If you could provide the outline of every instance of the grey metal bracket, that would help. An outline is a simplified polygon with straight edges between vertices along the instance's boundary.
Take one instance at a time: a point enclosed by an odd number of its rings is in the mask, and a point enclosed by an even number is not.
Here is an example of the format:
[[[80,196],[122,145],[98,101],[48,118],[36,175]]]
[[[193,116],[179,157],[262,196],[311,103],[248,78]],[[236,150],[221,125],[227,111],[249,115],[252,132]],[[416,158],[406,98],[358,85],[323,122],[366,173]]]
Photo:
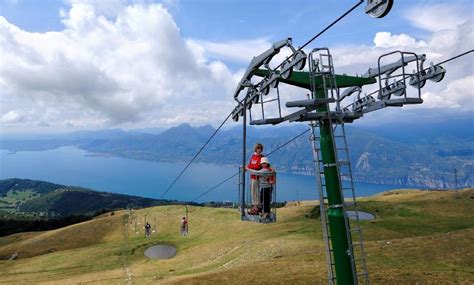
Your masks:
[[[294,101],[290,101],[286,102],[286,107],[315,107],[320,106],[324,104],[330,103],[334,103],[336,99],[332,98],[314,98],[316,99],[302,100]]]
[[[392,99],[385,101],[386,106],[400,106],[400,107],[406,104],[421,104],[423,103],[423,99],[419,98],[401,98],[399,99]]]
[[[263,65],[267,65],[275,55],[279,53],[280,49],[286,46],[291,46],[292,41],[290,37],[286,39],[273,44],[271,48],[256,57],[253,58],[245,72],[243,77],[239,83],[234,94],[234,100],[238,97],[241,90],[245,89],[245,82],[249,82],[254,73],[254,71]]]

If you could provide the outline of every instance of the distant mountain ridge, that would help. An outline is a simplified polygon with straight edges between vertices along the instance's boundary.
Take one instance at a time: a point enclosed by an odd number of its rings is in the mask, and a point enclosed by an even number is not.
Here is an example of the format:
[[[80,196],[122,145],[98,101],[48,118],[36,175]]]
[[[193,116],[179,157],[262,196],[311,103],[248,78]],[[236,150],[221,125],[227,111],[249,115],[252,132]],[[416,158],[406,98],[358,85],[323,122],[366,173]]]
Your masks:
[[[355,127],[351,125],[346,127],[354,177],[355,181],[432,188],[454,188],[454,171],[456,167],[458,178],[458,187],[468,187],[474,185],[474,130],[471,123],[474,119],[463,120],[420,125],[418,124],[397,126],[391,125],[375,127]],[[0,147],[12,151],[49,149],[61,146],[72,145],[90,152],[144,160],[173,162],[180,161],[189,161],[215,130],[211,125],[193,127],[188,124],[183,124],[156,134],[119,130],[73,133],[69,136],[64,136],[59,139],[39,140],[2,140]],[[230,129],[220,131],[196,160],[201,162],[237,165],[241,164],[242,126],[237,126]],[[272,163],[279,171],[308,174],[314,173],[311,151],[306,135],[289,144],[270,157]],[[273,127],[247,127],[247,153],[250,157],[254,143],[258,141],[265,144],[265,154],[306,129],[305,125],[297,124],[289,126]]]

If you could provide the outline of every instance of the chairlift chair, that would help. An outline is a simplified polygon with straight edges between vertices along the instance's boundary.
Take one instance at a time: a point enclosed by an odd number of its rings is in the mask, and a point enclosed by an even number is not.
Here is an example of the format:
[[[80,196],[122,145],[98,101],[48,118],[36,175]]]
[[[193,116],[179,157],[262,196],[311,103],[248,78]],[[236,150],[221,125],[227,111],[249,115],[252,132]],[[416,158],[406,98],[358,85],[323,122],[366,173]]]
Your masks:
[[[274,185],[273,183],[270,198],[271,201],[265,201],[266,197],[262,194],[264,190],[260,184],[259,195],[261,198],[263,195],[263,203],[270,203],[270,212],[265,216],[262,208],[262,213],[251,214],[251,210],[253,207],[251,199],[251,194],[250,183],[246,183],[244,193],[240,192],[242,184],[242,176],[244,173],[240,167],[239,170],[239,195],[245,195],[245,204],[239,203],[239,210],[241,213],[241,221],[249,221],[259,223],[272,223],[276,222],[277,218],[276,207],[276,195],[277,189],[276,184],[276,178]],[[248,181],[250,181],[250,175],[255,175],[263,177],[274,176],[276,177],[276,173],[272,172],[268,172],[251,170],[246,170],[244,175],[248,175]],[[241,199],[238,200],[241,201]]]

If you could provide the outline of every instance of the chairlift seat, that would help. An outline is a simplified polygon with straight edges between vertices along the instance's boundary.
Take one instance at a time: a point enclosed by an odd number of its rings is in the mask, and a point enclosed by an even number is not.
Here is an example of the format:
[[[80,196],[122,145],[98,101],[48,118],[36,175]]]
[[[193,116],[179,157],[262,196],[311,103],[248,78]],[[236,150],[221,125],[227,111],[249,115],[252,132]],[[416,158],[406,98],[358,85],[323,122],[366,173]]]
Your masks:
[[[274,212],[269,213],[266,218],[261,217],[263,216],[257,215],[251,215],[247,213],[247,209],[245,209],[245,215],[241,217],[242,221],[250,221],[254,222],[267,224],[268,223],[272,223],[276,222],[276,216]]]

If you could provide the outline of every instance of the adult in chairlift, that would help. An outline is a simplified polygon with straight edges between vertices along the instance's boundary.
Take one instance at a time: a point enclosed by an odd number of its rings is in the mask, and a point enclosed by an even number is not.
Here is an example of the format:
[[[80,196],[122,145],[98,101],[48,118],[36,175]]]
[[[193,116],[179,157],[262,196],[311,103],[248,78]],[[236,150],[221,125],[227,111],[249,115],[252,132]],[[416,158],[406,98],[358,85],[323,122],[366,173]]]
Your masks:
[[[250,187],[252,199],[252,207],[249,211],[249,214],[254,215],[258,215],[258,207],[260,200],[260,183],[258,175],[251,174],[250,177]],[[261,143],[257,143],[254,147],[254,153],[249,161],[251,162],[247,165],[247,169],[259,171],[261,168],[261,159],[264,157],[263,152],[263,146]]]

